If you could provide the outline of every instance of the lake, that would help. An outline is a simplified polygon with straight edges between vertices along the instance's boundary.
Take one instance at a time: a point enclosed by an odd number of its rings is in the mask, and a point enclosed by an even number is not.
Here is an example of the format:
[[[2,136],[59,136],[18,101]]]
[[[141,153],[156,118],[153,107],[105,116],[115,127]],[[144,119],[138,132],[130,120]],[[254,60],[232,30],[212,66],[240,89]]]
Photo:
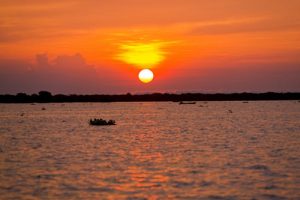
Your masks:
[[[193,105],[180,105],[174,102],[101,103],[16,104],[0,104],[0,199],[164,199],[203,199],[211,200],[248,199],[300,199],[300,103],[296,101],[253,101],[245,102],[238,101],[234,102],[198,102]],[[113,126],[90,126],[88,122],[90,118],[114,119],[117,125]]]

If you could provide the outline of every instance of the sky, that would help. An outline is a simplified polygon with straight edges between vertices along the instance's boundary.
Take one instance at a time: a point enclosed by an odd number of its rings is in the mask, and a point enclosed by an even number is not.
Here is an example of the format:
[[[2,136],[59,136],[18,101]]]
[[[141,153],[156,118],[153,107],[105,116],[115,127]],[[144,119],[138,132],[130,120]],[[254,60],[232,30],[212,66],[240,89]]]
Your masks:
[[[198,0],[113,0],[106,1],[90,0],[66,0],[62,1],[48,0],[0,0],[0,94],[24,92],[31,94],[45,89],[55,94],[61,93],[66,94],[104,94],[170,92],[174,93],[193,92],[215,93],[220,92],[300,92],[300,0],[220,0],[216,1]],[[152,82],[145,84],[139,81],[138,76],[139,71],[146,68],[153,70],[154,78]]]

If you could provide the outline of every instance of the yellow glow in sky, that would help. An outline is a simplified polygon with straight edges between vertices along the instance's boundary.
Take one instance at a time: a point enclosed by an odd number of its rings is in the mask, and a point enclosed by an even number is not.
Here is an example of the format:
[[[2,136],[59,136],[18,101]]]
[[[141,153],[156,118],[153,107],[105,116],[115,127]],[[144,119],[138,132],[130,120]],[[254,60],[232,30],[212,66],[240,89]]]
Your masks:
[[[135,43],[121,44],[120,47],[121,52],[116,56],[116,59],[120,60],[128,64],[131,64],[137,67],[142,68],[151,68],[156,65],[158,64],[165,59],[165,54],[167,53],[163,51],[162,48],[164,44],[161,42],[155,42],[151,43]]]

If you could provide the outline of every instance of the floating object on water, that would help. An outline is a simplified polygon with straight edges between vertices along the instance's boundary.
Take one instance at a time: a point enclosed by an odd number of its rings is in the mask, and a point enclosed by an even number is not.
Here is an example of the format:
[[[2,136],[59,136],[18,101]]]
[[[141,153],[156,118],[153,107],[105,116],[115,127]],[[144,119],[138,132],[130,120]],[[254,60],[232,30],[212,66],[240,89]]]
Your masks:
[[[90,119],[89,124],[92,125],[100,126],[109,125],[116,125],[115,120],[109,120],[107,121],[100,118],[100,119],[93,118],[95,119]]]
[[[196,104],[196,102],[185,102],[181,101],[180,100],[179,105],[184,104]]]
[[[25,114],[26,113],[21,113],[20,116],[24,116]]]
[[[229,113],[233,113],[233,111],[232,110],[228,110]]]
[[[33,144],[32,147],[34,149],[38,149],[39,148],[43,146],[40,144]]]
[[[244,101],[243,103],[250,103],[248,101]]]
[[[41,110],[45,110],[47,109],[43,107]]]

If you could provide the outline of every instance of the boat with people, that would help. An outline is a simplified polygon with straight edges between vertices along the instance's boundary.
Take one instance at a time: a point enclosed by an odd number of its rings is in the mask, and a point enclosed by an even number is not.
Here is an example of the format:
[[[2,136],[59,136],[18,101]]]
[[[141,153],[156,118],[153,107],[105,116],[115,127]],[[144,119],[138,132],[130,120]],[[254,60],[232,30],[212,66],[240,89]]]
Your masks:
[[[90,119],[89,123],[90,125],[99,126],[112,125],[116,125],[115,120],[107,120],[109,121],[100,118],[100,119],[93,118],[95,119]]]

